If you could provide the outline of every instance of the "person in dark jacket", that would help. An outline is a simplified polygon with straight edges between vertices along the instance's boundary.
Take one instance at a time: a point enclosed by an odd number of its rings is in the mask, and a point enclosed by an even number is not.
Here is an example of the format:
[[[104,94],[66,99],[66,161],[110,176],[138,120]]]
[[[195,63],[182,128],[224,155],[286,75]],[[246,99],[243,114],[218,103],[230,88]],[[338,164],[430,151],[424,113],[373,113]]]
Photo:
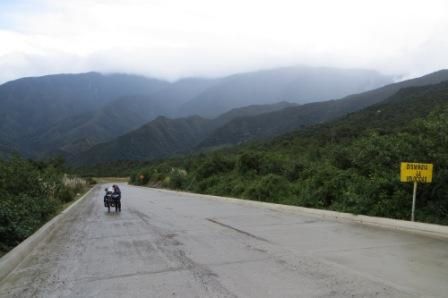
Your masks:
[[[120,195],[121,198],[121,191],[119,187],[117,187],[119,186],[114,184],[113,187],[114,193]]]
[[[116,186],[114,183],[113,188],[114,192],[113,195],[114,199],[115,199],[118,206],[119,211],[121,212],[121,191],[117,184]]]

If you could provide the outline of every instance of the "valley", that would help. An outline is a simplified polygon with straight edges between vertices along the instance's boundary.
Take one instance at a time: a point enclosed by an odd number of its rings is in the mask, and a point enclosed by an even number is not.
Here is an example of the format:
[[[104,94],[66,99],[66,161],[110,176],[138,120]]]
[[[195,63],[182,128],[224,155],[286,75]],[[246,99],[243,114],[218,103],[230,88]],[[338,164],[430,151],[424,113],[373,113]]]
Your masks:
[[[28,157],[43,158],[59,155],[67,158],[71,158],[101,143],[107,142],[139,128],[143,125],[160,116],[173,118],[196,116],[212,119],[233,109],[251,105],[272,104],[283,101],[299,104],[315,99],[324,100],[330,98],[332,92],[343,95],[376,87],[391,82],[391,79],[375,72],[352,70],[325,69],[301,67],[291,67],[271,70],[247,73],[222,78],[210,79],[188,78],[172,82],[132,75],[91,73],[63,75],[54,75],[30,78],[24,78],[0,85],[0,144],[10,149],[0,151],[4,156],[7,152],[15,151]],[[287,83],[299,79],[308,74],[315,77],[312,85],[307,81],[307,93],[303,93],[300,84],[293,88]],[[323,89],[318,87],[320,73],[330,84],[324,94],[319,93]],[[266,85],[267,79],[278,77],[274,86]],[[225,107],[219,105],[223,102],[228,102]],[[216,99],[211,106],[210,98]],[[232,100],[227,98],[231,91]],[[266,94],[266,88],[272,90]],[[193,108],[199,105],[201,109]],[[248,110],[247,115],[252,115]]]
[[[447,297],[448,286],[448,0],[385,1],[201,0],[179,1],[19,0],[0,2],[0,268],[0,298],[65,297],[193,297],[310,298]]]

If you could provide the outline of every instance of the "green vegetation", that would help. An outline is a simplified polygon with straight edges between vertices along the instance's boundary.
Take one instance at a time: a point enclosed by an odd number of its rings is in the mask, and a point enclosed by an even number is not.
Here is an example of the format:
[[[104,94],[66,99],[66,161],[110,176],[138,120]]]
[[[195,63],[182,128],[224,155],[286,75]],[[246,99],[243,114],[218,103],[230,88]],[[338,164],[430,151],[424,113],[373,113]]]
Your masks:
[[[410,219],[412,185],[399,182],[400,161],[433,162],[435,167],[433,184],[419,184],[416,215],[417,221],[448,224],[448,81],[437,85],[404,89],[384,102],[330,123],[309,128],[299,132],[281,137],[267,143],[254,143],[232,149],[220,150],[200,155],[162,161],[142,167],[132,174],[129,182],[141,185],[152,185],[201,193],[239,197],[247,199],[327,209],[360,214],[405,219]]]
[[[281,102],[276,104],[248,106],[241,108],[237,108],[223,114],[219,117],[214,119],[207,119],[196,116],[183,118],[171,119],[161,116],[153,120],[137,129],[130,132],[108,142],[96,145],[77,156],[74,156],[67,161],[74,165],[80,165],[81,168],[88,166],[97,165],[91,168],[88,172],[103,172],[108,167],[103,164],[115,164],[120,171],[117,171],[110,167],[108,170],[112,173],[123,173],[126,169],[127,160],[138,160],[142,161],[159,159],[190,152],[196,150],[199,143],[215,129],[239,117],[248,117],[279,110],[296,105],[285,102]]]
[[[63,161],[57,159],[45,162],[30,161],[15,156],[8,160],[0,160],[0,192],[1,196],[0,205],[0,251],[6,251],[19,243],[29,236],[41,226],[60,211],[65,204],[73,200],[76,194],[83,192],[86,185],[83,180],[70,178],[63,174]]]
[[[71,156],[68,160],[72,166],[90,166],[101,163],[124,160],[139,160],[143,161],[154,160],[214,149],[256,140],[267,140],[308,126],[330,121],[383,101],[405,87],[435,84],[448,79],[448,71],[441,71],[418,78],[388,85],[374,90],[348,96],[338,100],[323,101],[300,105],[296,105],[284,102],[275,104],[253,105],[231,110],[214,119],[206,119],[195,116],[185,118],[169,119],[165,117],[160,117],[136,129],[104,143],[98,144],[78,154]],[[270,76],[268,80],[261,84],[256,80],[256,86],[241,88],[235,86],[228,89],[233,95],[234,99],[239,98],[244,101],[250,97],[250,101],[265,102],[262,97],[267,95],[270,99],[269,91],[263,92],[258,88],[271,88],[270,80],[276,81],[280,85],[284,84],[285,80],[278,80]],[[210,94],[206,92],[209,103],[203,102],[200,106],[209,106],[211,102],[213,110],[217,108],[215,98],[226,98],[222,102],[229,103],[228,93],[224,96],[219,92]],[[305,93],[295,96],[291,93],[280,92],[282,99],[289,99],[295,101]],[[304,91],[299,80],[294,83],[290,82],[287,86],[294,86],[294,89]],[[327,92],[332,90],[324,79],[321,83],[326,88],[319,88]],[[337,98],[338,94],[333,93],[319,98],[332,97]],[[124,113],[119,120],[130,123]],[[124,107],[118,109],[120,113],[126,109]],[[142,104],[133,105],[141,109]],[[197,114],[200,110],[196,110],[190,114]],[[92,138],[87,138],[90,144]],[[284,90],[274,88],[272,90]],[[275,97],[268,101],[274,101]],[[181,110],[186,111],[184,106]],[[117,130],[112,127],[111,131]]]
[[[144,159],[139,150],[139,146],[129,147],[126,139],[117,140],[118,137],[133,132],[138,128],[161,115],[175,118],[196,115],[204,117],[217,116],[234,108],[255,104],[264,104],[285,100],[301,102],[326,98],[336,98],[386,84],[392,81],[391,77],[381,75],[373,71],[324,68],[291,67],[245,73],[221,78],[211,79],[187,78],[173,82],[126,74],[102,74],[98,73],[62,74],[24,78],[8,82],[0,85],[0,157],[8,157],[15,151],[27,157],[38,159],[61,154],[68,160],[74,158],[73,164],[81,165],[79,162],[86,160],[82,165],[88,165],[93,159],[96,163],[110,161],[111,159],[95,159],[94,152],[101,154],[107,153],[114,160],[135,159]],[[170,122],[165,126],[162,120],[159,127],[149,128],[147,132],[151,136],[159,134],[158,138],[168,144],[155,146],[153,154],[156,158],[167,157],[157,150],[161,147],[176,152],[177,142],[170,143]],[[123,149],[117,150],[100,146],[86,156],[77,157],[96,145],[113,140]],[[131,134],[137,143],[146,143],[140,138],[141,134]],[[182,152],[189,152],[187,138]],[[189,124],[177,124],[190,132]],[[220,101],[222,105],[215,105],[215,98],[226,99]]]
[[[93,164],[89,166],[78,167],[69,169],[71,173],[77,176],[84,177],[87,179],[90,177],[128,177],[136,168],[149,165],[151,162],[133,161],[114,161],[100,164]]]

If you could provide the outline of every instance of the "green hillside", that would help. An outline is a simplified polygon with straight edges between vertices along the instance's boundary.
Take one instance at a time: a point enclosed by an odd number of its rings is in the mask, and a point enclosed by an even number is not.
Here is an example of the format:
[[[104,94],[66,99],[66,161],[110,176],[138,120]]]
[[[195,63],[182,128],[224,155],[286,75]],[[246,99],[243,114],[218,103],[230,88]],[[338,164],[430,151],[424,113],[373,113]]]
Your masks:
[[[220,117],[213,119],[207,119],[196,116],[174,119],[163,117],[159,117],[143,126],[108,142],[102,143],[94,146],[67,160],[72,164],[93,167],[99,166],[104,167],[99,163],[107,163],[117,161],[122,161],[151,160],[170,157],[176,154],[185,154],[195,151],[196,146],[212,131],[218,127],[237,117],[253,116],[258,114],[270,112],[294,105],[286,102],[275,103],[277,104],[263,105],[255,105],[234,109],[221,115]],[[135,120],[129,119],[128,123]]]
[[[402,88],[435,84],[448,80],[448,70],[442,70],[421,77],[392,84],[376,89],[362,93],[350,95],[341,99],[310,103],[294,107],[291,107],[270,113],[266,113],[251,117],[244,117],[236,118],[215,130],[204,139],[199,146],[201,148],[207,148],[228,145],[240,144],[252,140],[264,140],[302,128],[310,125],[322,123],[339,118],[349,113],[355,112],[374,104],[379,103],[398,92]]]
[[[448,224],[448,81],[436,85],[406,88],[381,103],[355,113],[350,114],[339,120],[316,126],[263,143],[254,143],[226,150],[217,151],[207,154],[163,161],[141,168],[132,175],[131,182],[137,184],[148,184],[202,193],[239,197],[248,199],[334,210],[359,214],[406,219],[410,217],[412,185],[398,182],[400,161],[432,162],[436,168],[433,184],[420,185],[417,202],[416,219],[420,221]]]
[[[141,127],[110,142],[99,144],[80,155],[69,161],[73,164],[77,164],[94,165],[98,163],[105,163],[116,160],[135,160],[163,158],[181,153],[188,153],[188,148],[192,149],[207,131],[204,128],[210,120],[195,116],[177,119],[171,119],[161,116],[156,119]]]
[[[265,140],[315,124],[326,122],[356,111],[382,101],[394,94],[404,87],[436,84],[448,79],[448,71],[440,71],[414,79],[385,86],[381,88],[335,100],[299,105],[286,102],[280,102],[275,104],[255,105],[234,109],[208,121],[203,121],[201,128],[193,127],[194,131],[190,131],[192,127],[188,125],[176,125],[184,119],[167,119],[164,125],[155,125],[151,122],[147,123],[144,129],[139,128],[129,132],[115,139],[92,146],[92,138],[88,139],[80,139],[82,142],[71,143],[63,147],[66,152],[70,151],[75,152],[76,148],[83,147],[87,150],[78,150],[79,154],[75,154],[69,160],[71,164],[81,166],[94,166],[99,163],[123,160],[150,160],[173,157],[169,154],[185,154],[191,152],[199,152],[231,145],[241,144],[250,140]],[[110,132],[117,131],[123,132],[116,123],[125,122],[129,126],[137,121],[141,121],[142,117],[135,113],[123,113],[132,115],[132,117],[113,117],[114,113],[106,113],[114,119],[119,118],[119,121],[113,121],[116,129],[99,129],[106,127],[107,121],[99,121],[103,125],[96,125],[96,131],[101,131],[100,137],[110,136]],[[170,141],[174,135],[190,135],[194,136],[184,143],[180,142],[182,138],[174,142]],[[141,102],[130,109],[150,114],[150,109],[145,109],[145,103]],[[157,129],[166,130],[168,126],[176,132],[166,133]],[[128,108],[124,106],[120,111],[124,111]],[[83,142],[87,140],[87,146]],[[146,137],[141,137],[143,133]],[[136,108],[140,105],[141,109]]]
[[[167,82],[138,76],[119,74],[104,75],[97,73],[85,73],[81,74],[65,74],[37,77],[23,78],[0,85],[0,144],[5,144],[6,150],[0,146],[2,152],[17,151],[21,154],[30,157],[41,157],[52,151],[60,148],[81,138],[89,139],[93,141],[101,137],[105,126],[117,127],[123,122],[111,121],[106,125],[102,119],[92,119],[90,115],[97,117],[98,111],[110,105],[116,98],[132,95],[147,95],[157,93],[171,85]],[[143,123],[150,119],[145,118]]]
[[[110,141],[135,130],[160,116],[174,118],[195,116],[206,117],[219,115],[244,106],[270,104],[290,99],[290,102],[299,102],[328,99],[330,95],[336,97],[371,89],[391,82],[392,78],[373,71],[306,67],[291,67],[245,73],[219,78],[186,78],[173,82],[133,75],[121,74],[102,74],[93,72],[78,74],[60,74],[17,79],[0,85],[0,156],[9,156],[12,151],[33,159],[43,159],[54,156],[62,156],[70,158],[87,150],[98,144]]]

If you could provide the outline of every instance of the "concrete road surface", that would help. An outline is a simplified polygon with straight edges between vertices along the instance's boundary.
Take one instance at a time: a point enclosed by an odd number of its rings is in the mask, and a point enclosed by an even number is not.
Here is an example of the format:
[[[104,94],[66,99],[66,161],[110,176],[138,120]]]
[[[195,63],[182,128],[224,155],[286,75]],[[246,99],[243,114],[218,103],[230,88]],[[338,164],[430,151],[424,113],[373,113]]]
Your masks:
[[[256,207],[230,201],[122,185],[123,207],[121,214],[107,213],[102,201],[104,186],[97,186],[84,201],[72,210],[47,242],[41,244],[6,278],[0,282],[0,297],[433,297],[448,297],[448,241],[401,232],[345,223],[270,209],[266,206]]]

